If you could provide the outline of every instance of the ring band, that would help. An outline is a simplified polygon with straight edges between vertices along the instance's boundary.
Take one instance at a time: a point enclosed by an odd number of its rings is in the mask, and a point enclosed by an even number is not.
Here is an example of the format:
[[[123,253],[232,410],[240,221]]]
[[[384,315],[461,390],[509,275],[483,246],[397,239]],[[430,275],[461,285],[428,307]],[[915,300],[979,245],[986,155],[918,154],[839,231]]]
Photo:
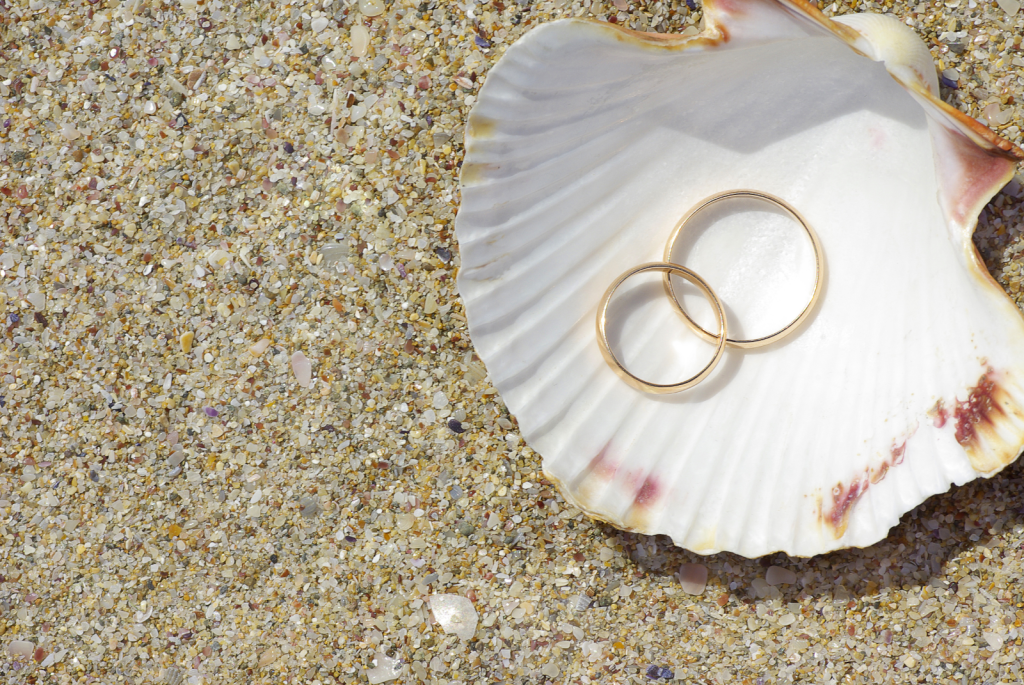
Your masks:
[[[727,326],[725,314],[721,303],[709,285],[695,273],[684,267],[671,263],[646,263],[631,268],[617,278],[606,291],[598,307],[596,324],[598,345],[605,360],[626,383],[635,389],[654,394],[668,394],[678,392],[694,386],[706,378],[719,362],[723,355],[727,336]],[[673,274],[679,276],[692,283],[701,290],[712,305],[718,321],[719,332],[717,336],[706,334],[717,343],[715,353],[711,361],[697,374],[679,383],[671,384],[656,384],[647,382],[628,371],[614,355],[610,348],[606,328],[606,314],[613,294],[623,282],[635,275],[653,271],[664,272],[666,278]]]
[[[811,241],[814,250],[816,271],[814,286],[809,302],[795,319],[778,331],[769,335],[752,339],[727,339],[726,343],[730,346],[740,348],[755,348],[770,344],[790,334],[807,318],[819,297],[824,267],[824,259],[821,244],[814,230],[799,212],[783,200],[773,195],[759,191],[744,189],[721,192],[706,198],[693,207],[678,223],[672,233],[666,246],[664,260],[671,263],[673,249],[686,223],[698,213],[711,205],[723,200],[737,198],[751,198],[766,201],[783,209],[804,228]],[[664,286],[674,305],[694,332],[707,341],[717,340],[716,336],[703,328],[688,315],[672,288],[671,273],[666,271],[664,277]]]

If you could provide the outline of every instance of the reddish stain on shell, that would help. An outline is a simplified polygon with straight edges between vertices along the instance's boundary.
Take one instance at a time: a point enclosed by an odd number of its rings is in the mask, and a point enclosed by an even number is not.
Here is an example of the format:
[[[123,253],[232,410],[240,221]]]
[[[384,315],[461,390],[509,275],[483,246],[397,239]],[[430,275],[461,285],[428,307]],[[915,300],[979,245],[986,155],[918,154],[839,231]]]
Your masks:
[[[586,470],[589,473],[593,473],[607,479],[612,477],[615,473],[617,469],[616,465],[612,463],[608,457],[610,441],[591,459]]]
[[[967,400],[963,402],[957,402],[954,412],[956,420],[956,438],[959,443],[966,448],[971,446],[978,440],[978,429],[985,426],[992,425],[997,417],[1006,413],[994,397],[1001,392],[999,386],[993,378],[992,370],[990,368],[979,380],[976,386],[970,389]]]
[[[839,538],[845,533],[853,507],[866,492],[872,484],[877,484],[883,480],[891,468],[899,465],[904,461],[907,438],[901,442],[893,444],[888,457],[878,467],[871,469],[867,469],[859,476],[854,478],[849,484],[839,483],[832,488],[831,495],[831,506],[827,512],[819,510],[819,517],[828,526],[834,537]]]
[[[635,506],[645,506],[651,503],[657,499],[659,495],[660,488],[657,481],[653,477],[649,475],[636,493],[633,501]]]
[[[826,516],[826,520],[836,537],[841,537],[847,527],[850,510],[867,489],[869,484],[866,479],[858,479],[848,485],[840,483],[832,488],[832,506],[830,511]]]

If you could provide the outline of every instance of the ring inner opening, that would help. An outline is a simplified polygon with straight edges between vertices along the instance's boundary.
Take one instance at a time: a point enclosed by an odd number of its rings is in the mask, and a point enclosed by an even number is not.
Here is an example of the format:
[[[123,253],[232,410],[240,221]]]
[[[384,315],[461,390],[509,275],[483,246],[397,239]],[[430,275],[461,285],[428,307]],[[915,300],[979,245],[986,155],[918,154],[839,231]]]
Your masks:
[[[699,373],[714,358],[715,346],[699,338],[686,324],[683,319],[675,310],[665,292],[662,282],[664,271],[650,271],[633,276],[620,285],[609,303],[606,318],[606,330],[610,349],[622,365],[632,374],[649,383],[665,385],[679,383]],[[696,287],[679,277],[682,282],[695,293],[694,301],[707,315],[709,330],[717,334],[718,325],[709,302]]]
[[[809,236],[799,222],[783,209],[769,202],[751,198],[727,198],[707,207],[690,219],[674,246],[670,261],[684,266],[701,275],[721,300],[728,319],[730,339],[756,339],[773,334],[797,318],[807,305],[813,292],[816,270],[813,246]],[[672,276],[673,288],[687,313],[706,330],[716,332],[714,316],[699,290],[677,276]]]

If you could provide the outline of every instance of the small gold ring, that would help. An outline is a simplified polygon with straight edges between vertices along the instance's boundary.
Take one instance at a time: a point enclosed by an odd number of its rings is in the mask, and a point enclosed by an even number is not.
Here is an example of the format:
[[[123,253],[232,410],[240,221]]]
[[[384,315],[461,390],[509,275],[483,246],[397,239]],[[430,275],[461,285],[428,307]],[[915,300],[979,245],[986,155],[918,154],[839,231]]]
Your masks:
[[[687,222],[702,210],[719,201],[735,198],[752,198],[766,201],[783,209],[804,228],[810,239],[814,250],[816,271],[814,286],[809,302],[798,316],[783,328],[769,335],[752,339],[726,339],[729,346],[740,348],[755,348],[770,344],[790,334],[805,320],[812,310],[819,296],[824,267],[824,258],[822,248],[818,237],[810,225],[799,212],[785,201],[773,195],[759,191],[744,189],[721,192],[706,198],[693,207],[677,224],[668,241],[665,251],[665,261],[670,262],[675,244]],[[709,342],[717,339],[713,334],[704,329],[691,318],[684,309],[672,287],[670,273],[666,272],[664,276],[664,286],[672,302],[694,332]]]
[[[668,394],[678,392],[695,386],[707,377],[719,362],[723,355],[727,336],[727,326],[725,314],[720,301],[707,283],[695,273],[679,265],[670,263],[646,263],[631,268],[617,278],[606,291],[598,307],[596,325],[598,342],[603,358],[625,382],[635,389],[654,394]],[[606,330],[606,316],[611,297],[621,284],[632,276],[651,271],[665,272],[666,278],[672,274],[677,275],[692,283],[700,289],[712,305],[718,321],[719,332],[717,336],[708,334],[717,344],[714,357],[700,372],[690,378],[676,384],[656,384],[645,381],[629,372],[614,355],[610,348]]]

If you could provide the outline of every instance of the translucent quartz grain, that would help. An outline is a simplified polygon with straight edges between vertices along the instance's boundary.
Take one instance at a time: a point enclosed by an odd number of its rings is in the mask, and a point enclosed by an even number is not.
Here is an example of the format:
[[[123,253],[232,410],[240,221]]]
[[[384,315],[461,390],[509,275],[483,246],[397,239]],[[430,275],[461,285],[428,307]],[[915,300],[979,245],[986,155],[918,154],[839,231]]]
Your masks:
[[[777,566],[770,566],[765,575],[765,581],[769,585],[773,586],[787,584],[794,584],[797,579],[796,575],[793,571]]]
[[[365,674],[370,685],[374,685],[392,680],[399,677],[402,673],[403,667],[399,660],[378,652],[374,655],[373,664],[373,668],[366,670]]]
[[[687,563],[681,565],[678,574],[679,581],[682,588],[685,592],[691,595],[702,595],[706,586],[708,575],[708,570],[704,565]]]
[[[475,634],[478,620],[478,614],[471,601],[463,596],[451,594],[431,595],[429,601],[429,606],[436,620],[441,626],[445,633],[458,635],[462,640],[467,641],[471,640]]]

